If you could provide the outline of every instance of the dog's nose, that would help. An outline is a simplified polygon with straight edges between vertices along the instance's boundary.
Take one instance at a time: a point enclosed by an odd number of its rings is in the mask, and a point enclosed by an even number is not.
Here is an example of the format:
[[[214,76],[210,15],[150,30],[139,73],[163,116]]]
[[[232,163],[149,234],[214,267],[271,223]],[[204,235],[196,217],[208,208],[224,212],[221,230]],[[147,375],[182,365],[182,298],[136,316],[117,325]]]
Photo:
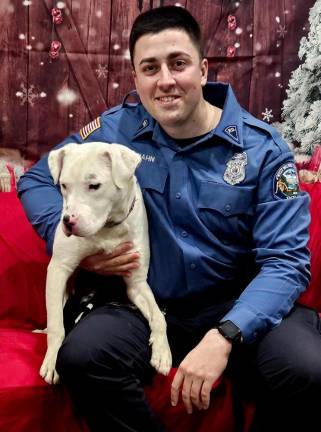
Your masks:
[[[66,227],[70,229],[70,228],[76,224],[76,219],[74,215],[69,215],[67,214],[63,216],[63,222]]]

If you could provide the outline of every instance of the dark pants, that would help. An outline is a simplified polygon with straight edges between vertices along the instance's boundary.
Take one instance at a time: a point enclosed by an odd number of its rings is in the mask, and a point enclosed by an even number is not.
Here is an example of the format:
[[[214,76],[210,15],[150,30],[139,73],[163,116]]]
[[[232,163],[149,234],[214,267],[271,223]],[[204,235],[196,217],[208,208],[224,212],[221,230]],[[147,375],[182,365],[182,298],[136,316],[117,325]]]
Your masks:
[[[139,312],[128,305],[120,306],[109,304],[97,308],[84,317],[67,336],[58,354],[57,369],[63,382],[67,385],[76,405],[87,420],[91,431],[128,431],[151,432],[164,430],[159,420],[155,418],[146,401],[143,389],[145,384],[149,383],[155,372],[150,365],[149,328],[146,321]],[[316,312],[302,307],[296,307],[288,317],[276,328],[271,331],[257,344],[244,345],[232,350],[227,372],[235,382],[235,391],[240,393],[245,398],[254,394],[259,403],[253,427],[254,432],[274,431],[292,432],[296,430],[313,430],[306,427],[301,428],[301,424],[305,425],[318,416],[316,424],[320,424],[318,411],[313,411],[314,401],[321,408],[321,346],[320,321]],[[191,349],[199,342],[206,332],[215,325],[231,306],[230,302],[220,306],[203,308],[195,317],[183,315],[183,308],[179,313],[167,312],[168,336],[173,356],[173,363],[176,367]]]

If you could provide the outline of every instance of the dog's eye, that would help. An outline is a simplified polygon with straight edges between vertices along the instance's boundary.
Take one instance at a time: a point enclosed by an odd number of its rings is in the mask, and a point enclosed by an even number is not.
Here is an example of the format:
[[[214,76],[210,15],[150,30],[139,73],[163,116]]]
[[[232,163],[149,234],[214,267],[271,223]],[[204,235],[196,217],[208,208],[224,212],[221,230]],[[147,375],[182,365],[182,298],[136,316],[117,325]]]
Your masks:
[[[98,190],[100,188],[101,184],[99,183],[95,184],[90,184],[89,187],[90,190]]]
[[[66,186],[63,182],[61,185],[61,188],[65,190],[66,188]]]

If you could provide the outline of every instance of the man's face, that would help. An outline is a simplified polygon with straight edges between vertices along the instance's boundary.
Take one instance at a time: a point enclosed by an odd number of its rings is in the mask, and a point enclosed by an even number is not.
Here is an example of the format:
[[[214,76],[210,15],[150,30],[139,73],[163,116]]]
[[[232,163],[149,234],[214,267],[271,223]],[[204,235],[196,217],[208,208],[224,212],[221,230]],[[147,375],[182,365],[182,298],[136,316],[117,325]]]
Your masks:
[[[195,130],[195,124],[199,119],[201,103],[203,99],[202,86],[206,84],[208,67],[206,59],[201,60],[197,49],[186,32],[178,29],[170,29],[154,34],[147,34],[139,38],[136,43],[134,53],[134,76],[136,88],[142,102],[147,111],[151,114],[168,133],[174,132],[190,128]]]

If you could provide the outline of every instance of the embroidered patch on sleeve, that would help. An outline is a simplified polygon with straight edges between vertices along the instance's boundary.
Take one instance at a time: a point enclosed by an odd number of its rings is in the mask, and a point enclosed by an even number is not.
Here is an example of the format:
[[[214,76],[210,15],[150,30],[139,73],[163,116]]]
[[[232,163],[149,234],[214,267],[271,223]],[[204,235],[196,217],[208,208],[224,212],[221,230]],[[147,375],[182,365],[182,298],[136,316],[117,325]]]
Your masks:
[[[100,121],[100,117],[97,117],[96,119],[92,121],[81,129],[79,133],[80,133],[81,138],[84,140],[91,134],[96,130],[100,128],[101,126]]]
[[[274,196],[278,198],[284,199],[288,199],[297,197],[300,191],[299,187],[299,183],[297,171],[294,162],[287,162],[280,167],[276,172],[274,177],[273,188]]]

